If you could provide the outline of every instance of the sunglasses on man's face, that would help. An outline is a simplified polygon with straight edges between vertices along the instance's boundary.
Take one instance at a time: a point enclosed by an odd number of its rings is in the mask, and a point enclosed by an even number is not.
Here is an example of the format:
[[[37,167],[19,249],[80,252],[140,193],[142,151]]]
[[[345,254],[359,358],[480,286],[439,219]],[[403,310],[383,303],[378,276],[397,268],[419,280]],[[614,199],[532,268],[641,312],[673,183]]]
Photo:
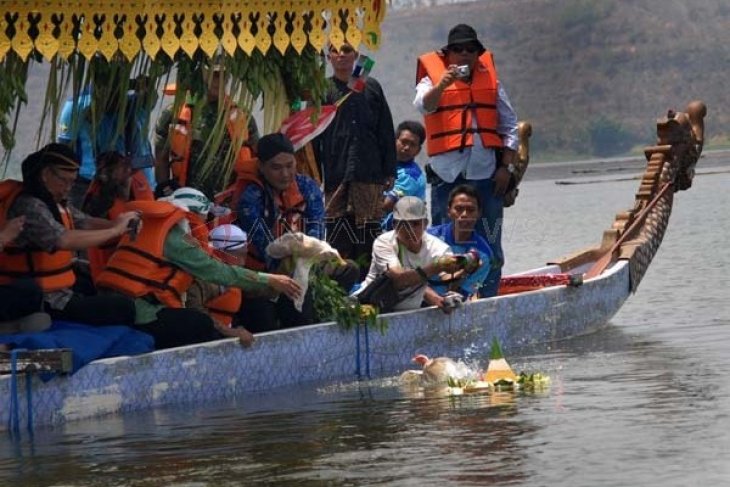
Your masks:
[[[330,51],[333,54],[341,54],[345,55],[354,52],[354,48],[352,46],[345,44],[344,44],[340,47],[339,51],[334,47],[331,48]]]
[[[450,52],[455,52],[453,53],[459,54],[463,52],[466,52],[470,54],[476,53],[479,49],[477,46],[473,45],[453,45],[448,48]]]

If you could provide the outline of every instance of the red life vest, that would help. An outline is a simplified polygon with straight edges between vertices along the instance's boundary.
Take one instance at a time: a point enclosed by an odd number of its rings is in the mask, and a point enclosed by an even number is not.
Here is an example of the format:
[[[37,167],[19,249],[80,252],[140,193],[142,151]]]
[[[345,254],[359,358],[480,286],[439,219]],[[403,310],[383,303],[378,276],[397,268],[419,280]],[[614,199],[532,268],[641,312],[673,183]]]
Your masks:
[[[58,250],[51,252],[32,250],[16,247],[10,244],[0,252],[0,284],[8,284],[20,278],[33,278],[45,293],[71,288],[75,282],[75,275],[72,269],[73,252],[66,250]],[[7,212],[23,189],[23,185],[21,181],[8,180],[0,182],[0,228],[7,222]],[[63,225],[67,230],[73,230],[73,220],[67,209],[63,205],[58,205]]]
[[[274,194],[274,202],[278,216],[274,223],[274,227],[267,229],[275,239],[289,232],[298,232],[303,231],[303,223],[302,216],[306,209],[306,201],[299,190],[298,182],[295,178],[286,190],[278,194]],[[259,271],[266,271],[264,256],[259,255],[253,246],[249,246],[245,266],[247,268]],[[260,187],[262,191],[266,191],[264,183],[258,175],[241,179],[240,195],[249,184],[254,184]],[[261,231],[263,230],[254,228],[250,231]]]
[[[101,246],[89,248],[87,252],[89,261],[92,278],[95,283],[99,275],[118,245],[119,240],[116,239]],[[130,201],[152,201],[156,198],[142,170],[135,170],[132,174],[131,178],[130,193]],[[107,218],[112,221],[125,211],[125,204],[128,203],[121,198],[116,198],[108,212]],[[94,194],[100,191],[99,183],[94,179],[89,187],[87,194]]]
[[[243,191],[248,184],[253,180],[258,180],[258,159],[252,156],[252,158],[247,160],[237,160],[233,170],[236,177],[232,184],[214,196],[214,200],[217,205],[231,209],[230,213],[215,218],[208,223],[210,229],[220,225],[233,223],[237,219],[236,211],[238,202]]]
[[[125,203],[125,211],[140,211],[143,227],[133,242],[126,233],[121,239],[118,247],[109,260],[106,267],[100,274],[96,282],[97,286],[111,289],[135,298],[150,295],[154,296],[162,304],[171,308],[179,308],[183,306],[182,297],[192,283],[193,277],[164,257],[164,243],[171,229],[180,221],[188,216],[187,212],[168,202],[156,201],[138,201]]]
[[[215,297],[208,300],[205,305],[212,317],[217,321],[227,327],[231,327],[233,316],[237,313],[241,306],[242,300],[242,293],[240,288],[228,288],[226,291]]]
[[[186,102],[181,108],[179,113],[170,133],[170,166],[173,178],[182,186],[186,186],[189,173],[189,168],[193,136],[192,115],[192,106]],[[250,165],[253,158],[252,150],[242,143],[248,139],[248,116],[234,105],[230,109],[226,127],[233,146],[241,145],[234,164],[236,167]]]
[[[460,150],[474,145],[473,134],[478,133],[484,147],[503,147],[502,139],[497,132],[498,117],[497,106],[497,85],[498,79],[491,52],[486,51],[479,58],[472,73],[471,84],[458,79],[443,91],[437,108],[434,112],[425,115],[424,119],[427,136],[427,153],[431,156],[454,150]],[[416,83],[427,75],[436,86],[447,68],[446,58],[442,53],[432,52],[420,56],[418,60]],[[474,127],[474,117],[476,117],[476,127]]]

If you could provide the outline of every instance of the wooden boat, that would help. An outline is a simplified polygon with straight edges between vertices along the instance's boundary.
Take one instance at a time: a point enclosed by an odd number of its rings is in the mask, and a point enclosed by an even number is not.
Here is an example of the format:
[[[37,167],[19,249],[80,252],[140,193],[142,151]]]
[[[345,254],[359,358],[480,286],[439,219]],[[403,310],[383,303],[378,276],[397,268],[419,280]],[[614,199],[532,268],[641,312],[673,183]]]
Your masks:
[[[648,164],[631,209],[619,214],[599,245],[504,281],[519,292],[470,302],[447,316],[437,309],[431,308],[388,314],[388,329],[383,335],[363,327],[345,333],[335,322],[260,334],[254,347],[243,350],[235,338],[136,356],[100,360],[89,364],[72,376],[59,376],[45,383],[33,375],[28,383],[0,376],[0,398],[5,401],[15,393],[15,408],[0,407],[0,430],[12,420],[15,424],[56,425],[73,420],[168,405],[207,402],[309,382],[348,381],[365,376],[375,377],[394,375],[408,368],[413,354],[422,350],[434,355],[461,357],[466,347],[486,347],[496,336],[506,352],[528,345],[559,340],[591,332],[605,325],[639,284],[663,238],[672,208],[675,191],[689,189],[703,144],[703,119],[706,109],[702,102],[691,102],[686,113],[672,113],[657,122],[658,143],[645,149]],[[583,274],[583,284],[540,287],[541,277],[557,274]]]

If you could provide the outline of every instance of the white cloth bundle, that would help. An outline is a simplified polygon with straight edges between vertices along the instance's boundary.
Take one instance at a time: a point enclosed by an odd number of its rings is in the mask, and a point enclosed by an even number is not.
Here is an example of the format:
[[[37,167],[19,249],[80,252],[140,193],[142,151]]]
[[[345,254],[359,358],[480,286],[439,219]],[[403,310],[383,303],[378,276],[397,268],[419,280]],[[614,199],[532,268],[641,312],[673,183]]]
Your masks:
[[[338,252],[325,241],[299,233],[287,233],[270,243],[266,248],[266,253],[275,260],[293,256],[295,267],[292,278],[299,283],[302,289],[301,297],[294,302],[295,309],[301,311],[309,280],[309,275],[312,265],[321,262],[334,259],[342,261]]]

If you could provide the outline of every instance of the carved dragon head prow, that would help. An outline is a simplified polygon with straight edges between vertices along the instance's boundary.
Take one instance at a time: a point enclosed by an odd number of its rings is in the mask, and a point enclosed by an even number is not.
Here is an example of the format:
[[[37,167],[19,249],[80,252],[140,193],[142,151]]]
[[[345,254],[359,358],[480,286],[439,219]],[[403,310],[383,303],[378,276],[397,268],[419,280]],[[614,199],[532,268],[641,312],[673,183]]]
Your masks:
[[[657,121],[657,147],[671,146],[671,154],[666,154],[670,167],[666,167],[668,173],[664,175],[670,180],[662,178],[664,182],[672,181],[675,191],[685,190],[691,187],[695,172],[695,167],[702,152],[704,141],[704,118],[707,112],[706,105],[701,101],[695,100],[688,104],[685,112],[677,112],[669,110],[666,117]],[[645,152],[650,161],[650,153],[652,148],[647,148]]]
[[[707,110],[706,105],[700,101],[694,101],[689,103],[685,112],[668,111],[667,117],[657,121],[657,146],[644,148],[648,163],[635,199],[634,208],[625,214],[618,217],[613,227],[624,241],[620,246],[619,258],[629,260],[632,292],[636,290],[664,237],[672,209],[674,192],[691,187],[695,172],[695,167],[702,151],[704,139],[704,120]]]
[[[617,258],[629,261],[631,290],[635,291],[660,245],[666,230],[674,201],[674,192],[690,188],[695,174],[695,167],[703,149],[704,135],[704,118],[707,112],[705,104],[700,101],[691,101],[683,113],[670,110],[665,118],[657,120],[657,144],[644,149],[647,162],[632,208],[617,215],[610,229],[605,231],[601,245],[589,248],[557,261],[564,273],[583,265],[592,264],[584,276],[589,279],[601,275]]]

